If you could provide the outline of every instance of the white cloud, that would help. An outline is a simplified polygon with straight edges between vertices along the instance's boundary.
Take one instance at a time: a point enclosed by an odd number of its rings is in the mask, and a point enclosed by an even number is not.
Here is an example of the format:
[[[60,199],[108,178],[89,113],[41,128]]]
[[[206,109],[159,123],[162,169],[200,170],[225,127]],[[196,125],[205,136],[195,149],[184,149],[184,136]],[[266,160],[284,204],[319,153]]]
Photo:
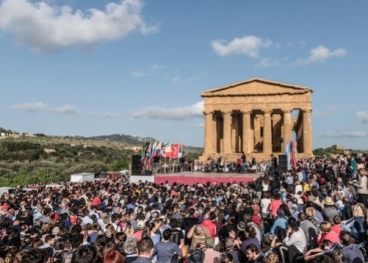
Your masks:
[[[138,78],[145,77],[146,75],[146,73],[144,71],[140,70],[135,70],[137,71],[133,71],[132,74],[133,77]]]
[[[120,116],[120,114],[112,112],[95,112],[97,113],[93,113],[93,116],[100,118],[111,118]]]
[[[340,48],[333,50],[331,50],[327,48],[322,45],[320,45],[310,51],[310,56],[306,59],[302,59],[297,61],[296,64],[307,64],[322,63],[333,57],[341,57],[347,54],[347,50]]]
[[[57,108],[51,109],[55,112],[60,114],[64,114],[71,115],[78,114],[80,112],[75,106],[71,105],[64,105],[64,106]]]
[[[151,67],[151,69],[152,71],[164,69],[164,66],[163,65],[153,64]]]
[[[340,112],[347,108],[349,108],[352,106],[350,105],[331,105],[333,106],[329,106],[324,110],[317,110],[313,112],[313,115],[316,117],[323,117],[339,113]]]
[[[326,133],[321,137],[326,138],[361,138],[368,137],[368,131],[344,131],[340,132],[328,132]]]
[[[23,111],[30,112],[37,112],[35,111],[41,110],[47,107],[47,104],[40,102],[34,102],[30,103],[18,104],[11,107],[11,108]]]
[[[291,41],[286,44],[287,47],[292,48],[297,45],[302,46],[300,47],[305,47],[306,45],[306,41],[300,40],[301,41],[297,41],[295,42]]]
[[[180,81],[181,77],[179,75],[175,75],[177,76],[174,76],[171,80],[172,83],[176,83],[176,82]]]
[[[31,47],[33,49],[42,52],[48,52],[56,50],[63,47],[92,45],[104,40],[115,40],[120,39],[132,32],[138,31],[143,34],[159,31],[157,26],[149,26],[145,23],[141,13],[144,4],[139,0],[123,0],[118,3],[111,2],[106,5],[105,10],[94,9],[90,9],[86,11],[78,10],[74,10],[69,6],[57,7],[46,2],[26,0],[4,0],[0,2],[0,30],[4,31],[12,35],[21,43]]]
[[[366,111],[359,111],[355,113],[356,118],[361,122],[365,124],[367,124],[368,122],[368,112]]]
[[[235,38],[231,41],[228,44],[226,40],[215,40],[211,41],[211,45],[215,52],[220,56],[226,56],[234,54],[242,54],[254,58],[258,57],[260,49],[269,47],[273,44],[270,40],[266,39],[264,40],[258,37],[254,36],[245,36],[241,38]]]
[[[257,68],[262,68],[271,67],[279,65],[279,61],[270,59],[269,58],[265,58],[261,60],[259,60],[261,61],[254,66]]]
[[[154,106],[137,110],[131,115],[135,118],[151,118],[155,119],[174,120],[182,120],[190,118],[203,117],[203,101],[202,101],[189,106],[173,108],[165,108]]]

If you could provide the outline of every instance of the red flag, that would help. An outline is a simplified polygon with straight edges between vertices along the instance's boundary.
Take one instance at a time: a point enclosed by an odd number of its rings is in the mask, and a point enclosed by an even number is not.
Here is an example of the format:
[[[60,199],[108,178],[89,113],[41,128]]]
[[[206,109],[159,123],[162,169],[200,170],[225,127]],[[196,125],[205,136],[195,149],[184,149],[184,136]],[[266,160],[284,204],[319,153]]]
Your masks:
[[[178,152],[179,148],[179,144],[171,144],[171,158],[175,159],[179,158]]]

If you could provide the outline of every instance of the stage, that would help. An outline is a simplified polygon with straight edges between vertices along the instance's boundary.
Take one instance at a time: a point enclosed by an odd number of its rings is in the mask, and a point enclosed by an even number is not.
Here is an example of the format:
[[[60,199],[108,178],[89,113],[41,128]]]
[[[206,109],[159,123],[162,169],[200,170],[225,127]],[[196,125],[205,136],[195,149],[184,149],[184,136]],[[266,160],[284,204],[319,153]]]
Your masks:
[[[195,183],[205,184],[209,181],[211,184],[228,183],[239,183],[243,182],[245,183],[252,182],[261,175],[258,173],[247,173],[243,174],[237,173],[214,173],[192,172],[180,172],[182,173],[159,174],[154,175],[150,176],[144,176],[130,175],[130,183],[138,183],[140,179],[143,182],[147,181],[159,184],[168,182],[170,184],[176,183],[185,184],[197,184]]]

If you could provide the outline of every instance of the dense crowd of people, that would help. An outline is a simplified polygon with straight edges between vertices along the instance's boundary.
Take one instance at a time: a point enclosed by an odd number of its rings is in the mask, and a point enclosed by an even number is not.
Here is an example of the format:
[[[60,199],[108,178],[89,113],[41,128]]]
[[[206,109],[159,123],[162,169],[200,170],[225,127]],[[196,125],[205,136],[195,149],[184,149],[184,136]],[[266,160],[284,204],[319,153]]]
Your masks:
[[[0,197],[0,262],[31,263],[55,262],[66,263],[145,263],[156,262],[160,263],[183,262],[194,263],[211,262],[232,263],[247,262],[251,263],[308,262],[364,263],[366,254],[368,188],[366,158],[342,155],[330,161],[323,158],[300,160],[295,168],[279,175],[276,162],[252,183],[235,182],[231,184],[198,184],[186,185],[175,183],[158,184],[143,182],[132,184],[125,178],[106,179],[92,182],[76,183],[65,182],[55,186],[35,185],[33,191],[25,191],[20,187]]]

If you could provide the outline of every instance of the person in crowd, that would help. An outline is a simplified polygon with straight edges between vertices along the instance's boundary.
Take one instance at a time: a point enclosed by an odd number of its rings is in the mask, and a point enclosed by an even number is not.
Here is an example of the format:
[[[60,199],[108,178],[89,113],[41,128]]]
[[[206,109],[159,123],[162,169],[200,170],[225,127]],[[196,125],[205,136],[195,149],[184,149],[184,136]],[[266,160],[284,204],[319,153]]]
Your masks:
[[[138,255],[137,259],[132,262],[133,263],[151,263],[154,250],[154,245],[152,241],[149,237],[144,237],[138,242],[137,247]]]
[[[78,247],[73,253],[71,263],[95,263],[99,262],[99,258],[97,256],[97,250],[94,246],[90,245],[85,245]]]
[[[225,240],[225,252],[231,255],[233,263],[238,263],[243,262],[244,256],[244,255],[243,251],[239,249],[239,245],[235,245],[240,243],[237,241],[232,237],[227,237]]]
[[[340,227],[341,221],[341,217],[339,216],[335,216],[333,220],[332,231],[333,231],[339,236],[341,231],[343,230],[341,226]]]
[[[294,218],[289,218],[288,223],[289,223],[289,227],[286,234],[286,238],[283,241],[283,242],[287,248],[288,252],[288,258],[290,263],[294,262],[298,262],[303,258],[303,254],[306,252],[307,248],[307,241],[304,232],[300,227],[299,229],[298,221]]]
[[[358,171],[359,185],[357,186],[358,190],[357,189],[358,197],[358,201],[364,205],[364,207],[368,207],[368,183],[367,170],[364,168],[360,168]]]
[[[365,261],[363,253],[355,243],[354,240],[348,232],[342,231],[339,237],[339,242],[333,242],[326,240],[322,243],[320,247],[313,249],[309,250],[305,255],[305,260],[308,261],[322,255],[326,254],[330,254],[335,251],[339,251],[344,259],[343,262],[350,263],[364,263]],[[337,260],[333,262],[340,262]]]
[[[220,256],[220,263],[235,263],[235,262],[232,255],[228,253],[221,253]]]
[[[205,254],[204,263],[209,263],[218,262],[219,260],[220,252],[214,249],[215,239],[211,237],[210,238],[206,238],[205,244],[206,246],[206,248],[204,252]]]
[[[204,219],[201,224],[203,227],[203,228],[207,229],[211,237],[213,238],[217,237],[217,229],[216,224],[214,221],[216,218],[216,216],[214,212],[209,212],[204,215]]]
[[[167,229],[163,231],[163,236],[162,234],[163,239],[162,241],[157,243],[155,247],[155,253],[157,256],[157,261],[161,263],[170,263],[173,255],[174,253],[177,254],[179,258],[183,255],[178,245],[173,242],[170,241],[171,233],[171,229]]]
[[[320,230],[317,241],[319,245],[325,240],[329,240],[331,242],[336,243],[340,241],[339,238],[339,237],[336,232],[332,230],[332,224],[328,221],[323,221],[320,225]]]
[[[288,221],[285,215],[284,210],[280,209],[278,209],[277,214],[277,218],[274,222],[271,228],[270,232],[271,234],[275,234],[276,231],[280,228],[284,229],[285,231],[288,227]]]
[[[249,263],[263,263],[263,257],[258,249],[254,244],[250,244],[245,248],[244,253]]]
[[[307,244],[307,248],[308,250],[314,248],[316,248],[318,245],[318,229],[312,222],[308,220],[306,214],[302,212],[298,214],[299,226],[302,230],[304,233]]]
[[[280,263],[280,261],[279,256],[275,253],[270,253],[268,254],[264,257],[264,258],[263,262],[266,263]]]
[[[339,213],[332,198],[330,197],[326,197],[324,201],[323,200],[324,208],[322,209],[322,213],[324,220],[331,222],[333,222],[333,218],[337,215],[339,215]]]
[[[201,225],[194,225],[189,231],[187,234],[187,238],[190,239],[191,239],[190,246],[191,249],[195,249],[195,248],[198,243],[205,244],[205,242],[206,238],[211,237],[209,231]]]
[[[103,263],[124,263],[124,259],[122,255],[116,250],[114,249],[112,249],[105,252],[103,258]]]
[[[270,194],[269,192],[264,192],[262,193],[261,206],[261,212],[262,218],[268,218],[270,216],[270,212],[269,208],[271,203]]]
[[[251,244],[254,244],[260,252],[261,250],[260,242],[256,237],[256,232],[254,227],[250,225],[248,225],[245,229],[245,238],[241,243],[241,251],[244,251],[247,246]]]
[[[366,207],[364,207],[364,205],[360,203],[356,203],[353,207],[352,212],[353,217],[347,220],[341,222],[341,228],[346,231],[350,233],[354,239],[358,242],[363,242],[365,239],[365,233],[367,229],[366,212]]]
[[[138,240],[134,237],[128,237],[124,243],[123,246],[123,252],[126,254],[125,259],[125,263],[131,263],[137,259],[138,257],[137,251],[138,247],[137,248],[138,242]]]
[[[281,194],[278,193],[274,195],[274,199],[272,200],[270,204],[269,209],[270,212],[272,217],[275,218],[277,216],[277,212],[279,209],[282,203],[281,198]]]

